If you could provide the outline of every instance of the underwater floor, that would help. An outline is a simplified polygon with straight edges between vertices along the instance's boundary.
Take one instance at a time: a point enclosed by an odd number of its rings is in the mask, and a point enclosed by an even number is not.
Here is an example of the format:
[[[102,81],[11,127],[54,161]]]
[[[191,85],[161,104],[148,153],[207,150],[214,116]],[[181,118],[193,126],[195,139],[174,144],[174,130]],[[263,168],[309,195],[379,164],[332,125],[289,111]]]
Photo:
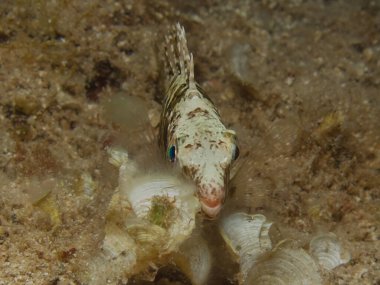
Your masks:
[[[119,182],[119,169],[109,162],[109,148],[122,148],[140,165],[139,172],[145,174],[162,163],[156,141],[164,91],[161,47],[164,35],[170,25],[179,22],[185,27],[189,48],[194,55],[195,78],[217,107],[226,126],[237,131],[241,155],[222,217],[237,211],[252,215],[260,214],[273,223],[272,244],[291,239],[299,249],[308,250],[311,238],[324,233],[333,233],[350,256],[349,261],[331,270],[317,268],[321,284],[380,284],[380,1],[361,1],[247,0],[141,1],[3,0],[0,4],[0,285],[17,284],[59,285],[76,284],[192,284],[182,271],[165,265],[174,263],[170,256],[157,261],[144,259],[130,272],[127,266],[96,258],[102,253],[109,218],[120,226],[128,212],[110,210]],[[211,253],[211,268],[205,284],[240,284],[239,261],[224,242],[217,221],[204,220],[198,213],[195,224]]]

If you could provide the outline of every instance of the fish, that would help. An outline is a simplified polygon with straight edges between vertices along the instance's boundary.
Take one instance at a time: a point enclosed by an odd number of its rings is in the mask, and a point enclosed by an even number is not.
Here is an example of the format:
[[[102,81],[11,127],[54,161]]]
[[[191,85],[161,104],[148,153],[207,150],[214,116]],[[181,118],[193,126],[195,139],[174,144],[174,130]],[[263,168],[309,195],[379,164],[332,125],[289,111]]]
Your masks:
[[[184,175],[194,181],[196,185],[196,194],[201,205],[202,212],[207,216],[212,219],[217,217],[227,196],[231,165],[237,160],[239,153],[236,132],[226,128],[215,105],[196,81],[194,75],[194,66],[193,55],[189,52],[184,27],[177,23],[165,37],[164,50],[164,65],[166,88],[159,128],[159,145],[165,152],[166,159],[180,167]]]

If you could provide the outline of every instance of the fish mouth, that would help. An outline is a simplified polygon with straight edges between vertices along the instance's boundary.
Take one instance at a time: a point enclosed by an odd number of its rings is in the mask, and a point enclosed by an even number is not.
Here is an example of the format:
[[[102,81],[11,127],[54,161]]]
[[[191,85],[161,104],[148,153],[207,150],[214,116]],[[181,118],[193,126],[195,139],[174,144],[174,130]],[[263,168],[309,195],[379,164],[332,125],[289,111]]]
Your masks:
[[[201,202],[201,207],[203,212],[211,219],[213,219],[217,217],[222,207],[222,202],[219,200],[214,200],[212,201],[208,200],[204,200],[202,201]]]

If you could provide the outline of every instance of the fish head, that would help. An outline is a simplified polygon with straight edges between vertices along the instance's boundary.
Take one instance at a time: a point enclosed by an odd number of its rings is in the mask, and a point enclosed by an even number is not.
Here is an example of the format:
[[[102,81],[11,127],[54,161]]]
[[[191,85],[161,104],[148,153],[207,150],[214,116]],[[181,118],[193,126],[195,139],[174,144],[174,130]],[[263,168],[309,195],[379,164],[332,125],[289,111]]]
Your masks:
[[[222,130],[224,131],[210,133],[202,134],[195,139],[190,139],[189,137],[181,138],[177,138],[175,148],[169,146],[168,156],[172,158],[175,157],[175,160],[179,165],[185,175],[194,181],[197,187],[197,195],[201,205],[202,211],[210,218],[215,218],[219,213],[225,200],[227,194],[230,169],[231,165],[237,158],[239,154],[239,150],[237,146],[235,132],[231,130]]]

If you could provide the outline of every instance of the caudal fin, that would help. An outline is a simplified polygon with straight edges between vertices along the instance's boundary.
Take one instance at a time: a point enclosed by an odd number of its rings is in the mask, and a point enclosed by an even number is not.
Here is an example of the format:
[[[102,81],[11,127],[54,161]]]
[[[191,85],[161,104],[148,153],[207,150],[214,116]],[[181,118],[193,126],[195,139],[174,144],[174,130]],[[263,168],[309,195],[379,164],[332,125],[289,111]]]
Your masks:
[[[165,66],[169,82],[173,77],[184,76],[190,87],[195,87],[193,56],[188,50],[186,37],[184,27],[177,23],[168,34],[165,38],[165,48],[166,66]]]

